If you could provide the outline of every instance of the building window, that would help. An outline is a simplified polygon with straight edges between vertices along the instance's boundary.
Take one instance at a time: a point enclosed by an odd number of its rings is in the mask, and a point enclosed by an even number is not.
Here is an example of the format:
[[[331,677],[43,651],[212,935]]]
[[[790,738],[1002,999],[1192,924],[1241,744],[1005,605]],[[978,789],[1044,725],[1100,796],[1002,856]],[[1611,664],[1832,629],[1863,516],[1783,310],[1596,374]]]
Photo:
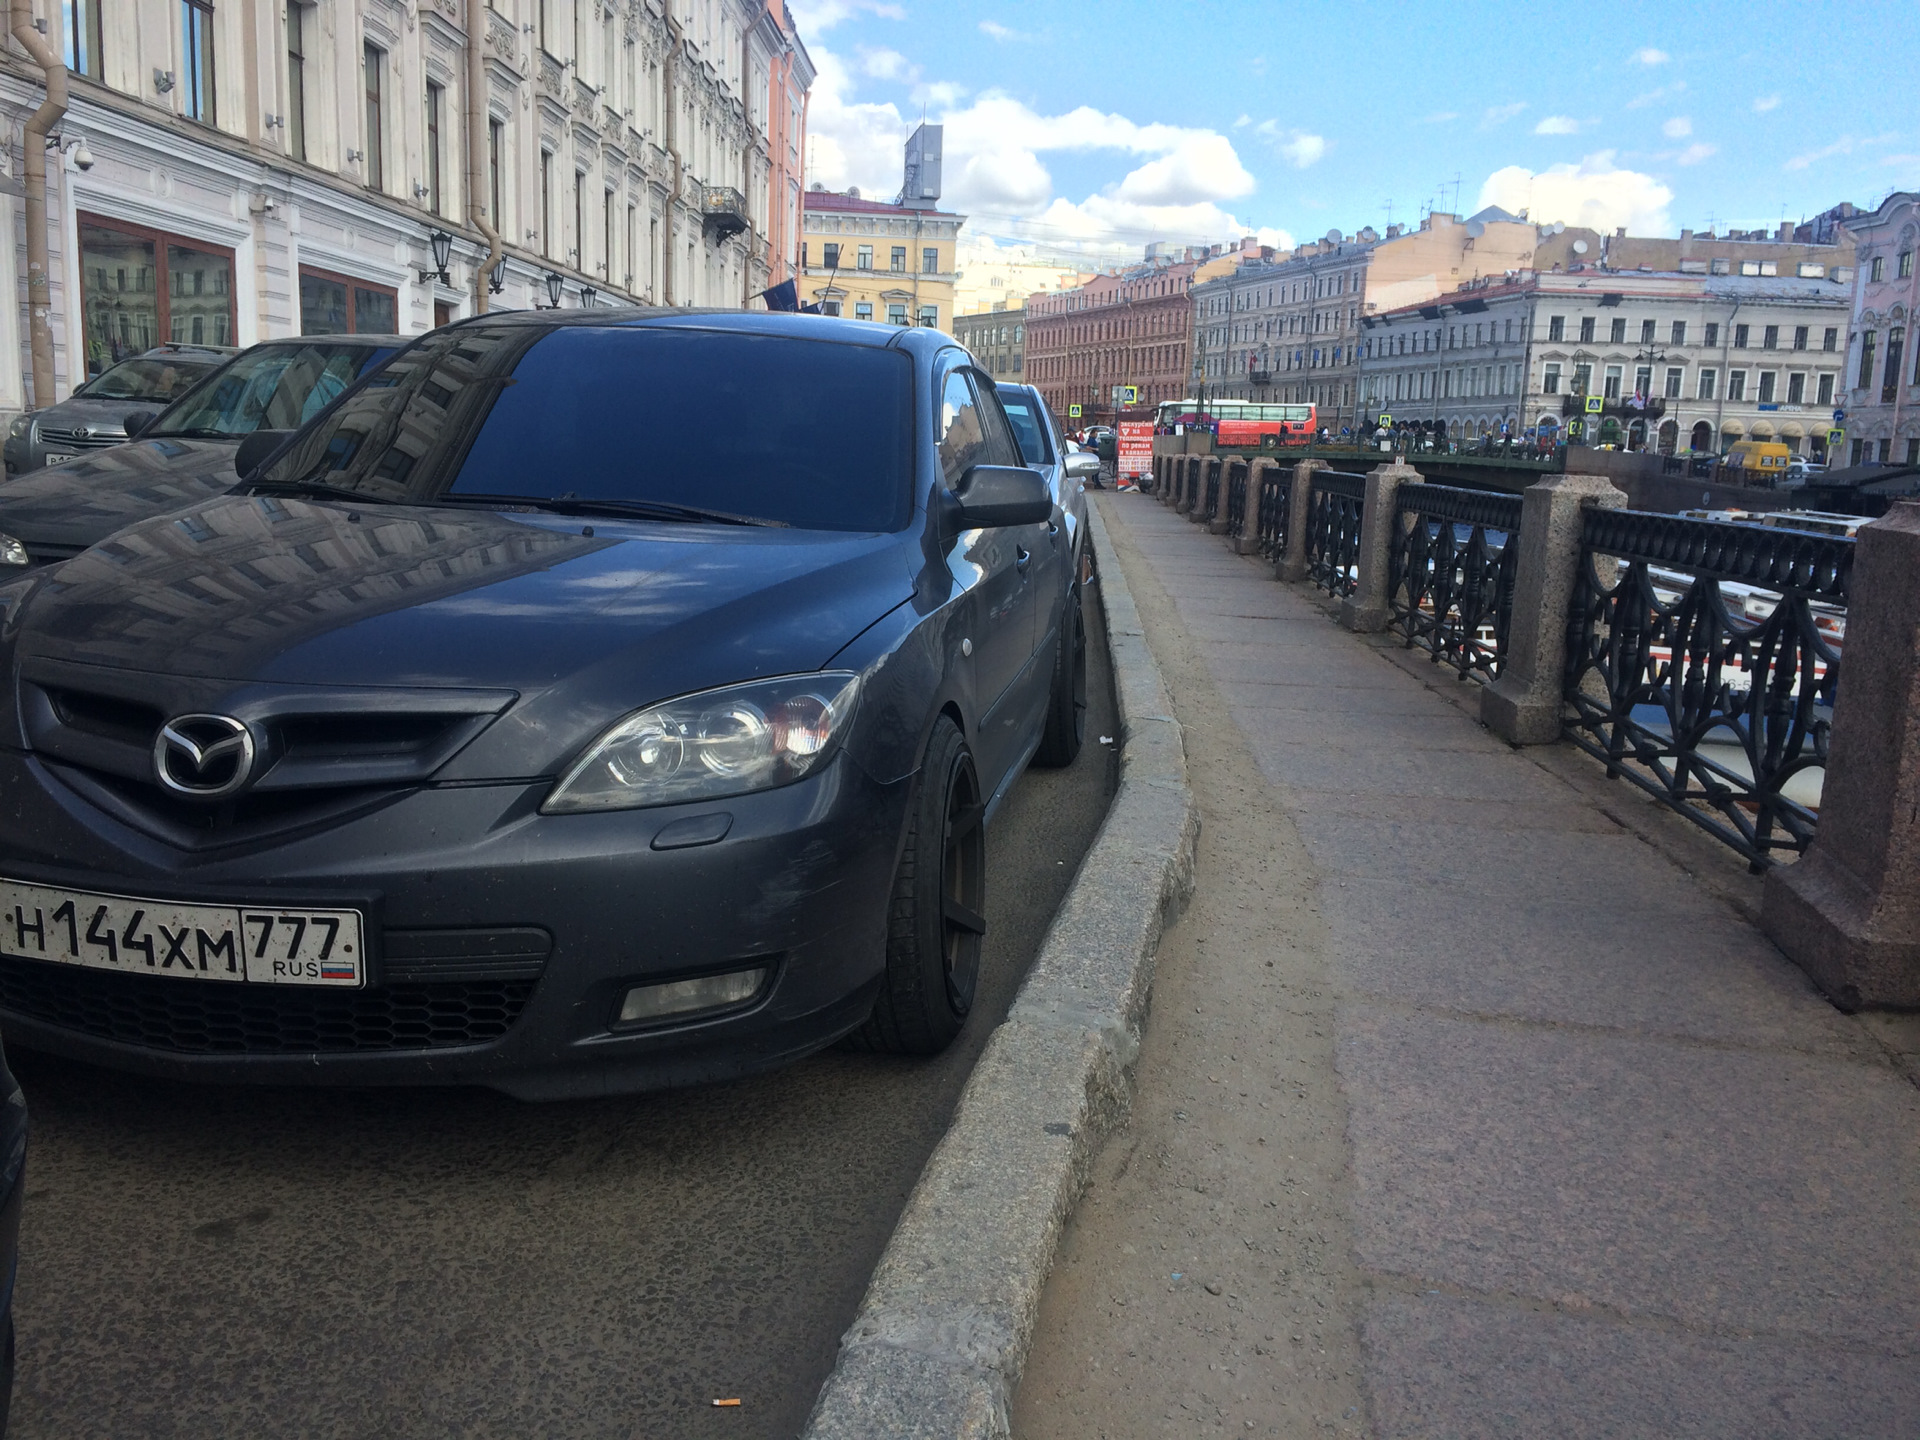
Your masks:
[[[1805,402],[1806,376],[1802,371],[1789,374],[1786,398],[1787,403],[1793,405],[1801,405]]]
[[[1592,369],[1592,364],[1583,362],[1575,364],[1572,378],[1574,394],[1584,396],[1590,392]]]
[[[1611,321],[1610,330],[1610,343],[1619,344],[1625,343],[1626,339],[1627,322],[1624,318],[1616,317]]]
[[[368,188],[384,189],[383,149],[384,145],[382,80],[384,55],[376,46],[367,43],[363,48],[363,62],[365,97],[365,118],[363,171]]]
[[[1623,377],[1622,366],[1610,365],[1604,370],[1604,399],[1612,401],[1620,400]]]
[[[585,177],[584,173],[576,171],[573,195],[573,216],[574,222],[573,237],[576,243],[571,249],[577,268],[583,271],[588,267],[585,249],[584,207]]]
[[[64,44],[64,57],[67,67],[74,72],[96,80],[102,79],[101,44],[101,0],[63,0]]]
[[[232,252],[213,249],[198,241],[179,241],[160,232],[81,214],[78,218],[81,299],[86,373],[90,376],[162,342],[232,345],[236,322]]]
[[[1804,351],[1808,349],[1809,339],[1809,327],[1803,326],[1797,326],[1794,331],[1792,348],[1797,351]]]
[[[1732,348],[1740,349],[1747,348],[1748,344],[1750,327],[1746,324],[1738,324],[1733,327],[1732,342]]]
[[[1560,393],[1561,367],[1559,363],[1547,363],[1544,368],[1542,388],[1544,394],[1556,394]]]
[[[1565,316],[1555,315],[1549,318],[1548,337],[1549,342],[1563,342],[1565,337]]]
[[[1698,384],[1698,398],[1704,400],[1710,400],[1716,397],[1717,379],[1717,371],[1709,368],[1704,368],[1699,371]]]
[[[501,155],[503,139],[503,126],[500,121],[488,119],[488,153],[490,209],[489,218],[497,231],[503,231],[501,212]]]
[[[903,246],[892,246],[890,257],[890,269],[894,272],[904,273],[906,269],[907,247]]]
[[[921,327],[930,328],[938,328],[939,315],[937,306],[931,305],[922,305],[919,310],[918,322]]]
[[[856,270],[869,271],[873,269],[873,247],[869,245],[861,245],[857,249]]]
[[[940,273],[938,248],[928,247],[922,249],[921,266],[921,273],[926,274],[936,274]]]
[[[1883,376],[1881,403],[1890,404],[1895,401],[1900,378],[1904,349],[1904,326],[1895,326],[1889,329]]]
[[[856,319],[869,320],[873,319],[873,307],[871,301],[855,301],[854,315]]]
[[[305,130],[305,83],[304,67],[306,43],[307,5],[291,2],[286,8],[288,93],[287,98],[287,112],[284,118],[286,143],[290,157],[302,161],[308,159]]]
[[[553,257],[552,194],[552,152],[542,149],[539,170],[541,221],[539,237],[542,255],[549,258]]]
[[[1861,354],[1857,382],[1857,386],[1863,388],[1871,384],[1875,366],[1877,339],[1877,333],[1872,330],[1863,331]]]
[[[1657,321],[1650,319],[1642,321],[1640,339],[1642,344],[1650,344],[1655,342],[1656,326]]]
[[[821,302],[822,314],[830,316],[838,316],[842,314],[841,302],[837,300],[826,300]]]
[[[426,87],[426,137],[427,201],[430,212],[437,216],[442,215],[442,178],[441,122],[444,105],[444,87],[430,81]]]
[[[306,335],[331,334],[391,334],[397,332],[397,291],[387,287],[304,266],[300,267],[301,334]]]
[[[1719,343],[1719,324],[1715,322],[1705,323],[1704,332],[1704,345],[1709,348],[1716,347]]]
[[[1779,330],[1778,325],[1768,325],[1763,328],[1762,349],[1772,350],[1778,348]]]
[[[1665,374],[1664,397],[1670,399],[1679,399],[1682,395],[1684,372],[1681,367],[1672,367],[1667,369]]]
[[[1676,346],[1685,345],[1687,334],[1687,323],[1683,320],[1672,321],[1670,333],[1670,344]]]
[[[1897,258],[1897,278],[1909,278],[1913,275],[1914,267],[1914,255],[1912,250],[1901,252]]]
[[[1591,343],[1595,340],[1596,319],[1591,316],[1581,317],[1579,338],[1582,343]]]
[[[837,270],[840,262],[840,245],[836,243],[823,243],[823,266],[829,270]]]
[[[1835,376],[1831,373],[1822,373],[1817,378],[1816,404],[1824,406],[1832,404],[1834,396]]]
[[[888,322],[897,326],[904,327],[908,326],[908,319],[907,306],[905,302],[888,302]]]
[[[1727,400],[1735,402],[1744,401],[1745,395],[1747,372],[1738,369],[1728,371]]]
[[[214,36],[214,11],[210,0],[181,0],[183,72],[180,85],[186,117],[211,125],[217,123]]]
[[[1767,371],[1759,373],[1757,399],[1760,404],[1772,404],[1775,399],[1777,372]]]
[[[1884,280],[1884,257],[1875,256],[1870,263],[1870,281],[1875,282],[1880,282]]]

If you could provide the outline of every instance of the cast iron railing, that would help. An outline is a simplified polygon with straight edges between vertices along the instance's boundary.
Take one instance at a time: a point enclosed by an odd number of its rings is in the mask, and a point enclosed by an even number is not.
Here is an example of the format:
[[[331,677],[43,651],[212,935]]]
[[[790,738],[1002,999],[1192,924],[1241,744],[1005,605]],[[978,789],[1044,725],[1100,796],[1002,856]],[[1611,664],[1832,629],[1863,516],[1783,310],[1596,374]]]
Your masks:
[[[1522,503],[1520,497],[1427,484],[1406,484],[1397,490],[1396,519],[1389,541],[1389,600],[1393,626],[1405,636],[1406,646],[1426,649],[1434,662],[1451,664],[1463,679],[1476,673],[1492,678],[1504,666],[1511,615]]]
[[[1293,474],[1291,467],[1269,466],[1263,470],[1256,505],[1256,535],[1260,553],[1270,559],[1280,556],[1285,550],[1290,517]]]
[[[1759,870],[1779,851],[1803,852],[1815,833],[1855,546],[1849,539],[1754,525],[1691,520],[1623,510],[1589,510],[1583,518],[1581,559],[1570,613],[1565,691],[1568,737],[1583,749],[1735,848]]]
[[[1308,503],[1307,526],[1308,577],[1311,583],[1337,597],[1353,595],[1358,585],[1357,571],[1365,482],[1362,475],[1326,470],[1313,472]]]
[[[1244,460],[1228,461],[1226,476],[1226,535],[1237,538],[1243,533],[1246,519],[1249,466]]]
[[[1211,457],[1205,463],[1202,502],[1198,509],[1203,519],[1209,523],[1219,515],[1220,494],[1223,463],[1219,457]]]

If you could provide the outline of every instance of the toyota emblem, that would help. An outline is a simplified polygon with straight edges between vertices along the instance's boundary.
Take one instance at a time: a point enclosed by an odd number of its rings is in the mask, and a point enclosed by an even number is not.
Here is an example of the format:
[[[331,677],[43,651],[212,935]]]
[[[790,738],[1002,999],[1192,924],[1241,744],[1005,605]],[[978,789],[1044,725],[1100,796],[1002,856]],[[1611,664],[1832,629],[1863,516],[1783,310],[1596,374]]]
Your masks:
[[[233,794],[248,783],[257,753],[254,738],[245,723],[228,715],[194,714],[175,718],[161,727],[152,750],[156,777],[162,787],[182,795],[200,799],[216,799]]]

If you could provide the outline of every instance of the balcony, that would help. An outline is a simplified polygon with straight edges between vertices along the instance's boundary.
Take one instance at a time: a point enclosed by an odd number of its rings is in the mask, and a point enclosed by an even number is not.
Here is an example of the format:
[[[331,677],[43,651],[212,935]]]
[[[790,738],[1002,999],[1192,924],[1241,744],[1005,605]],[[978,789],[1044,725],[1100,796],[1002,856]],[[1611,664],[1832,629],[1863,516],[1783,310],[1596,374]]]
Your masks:
[[[1604,401],[1600,416],[1628,420],[1639,418],[1651,420],[1662,418],[1666,414],[1665,400],[1659,397],[1650,397],[1637,407],[1625,399]],[[1562,416],[1575,416],[1585,414],[1586,395],[1569,394],[1561,396]]]
[[[702,194],[703,225],[717,240],[724,240],[749,228],[749,219],[744,197],[738,189],[728,186],[704,186]]]

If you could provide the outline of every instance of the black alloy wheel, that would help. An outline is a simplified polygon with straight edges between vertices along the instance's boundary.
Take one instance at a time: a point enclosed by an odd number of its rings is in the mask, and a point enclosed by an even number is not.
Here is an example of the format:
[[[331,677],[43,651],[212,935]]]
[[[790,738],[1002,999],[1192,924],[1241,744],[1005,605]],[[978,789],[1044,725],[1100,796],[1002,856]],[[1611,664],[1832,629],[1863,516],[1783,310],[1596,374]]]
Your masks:
[[[944,1050],[964,1027],[977,991],[985,916],[985,862],[984,801],[970,749],[955,722],[943,715],[935,724],[913,803],[913,814],[896,875],[890,907],[885,973],[872,1015],[847,1041],[854,1048],[897,1054],[932,1055]]]
[[[1076,583],[1069,590],[1060,625],[1061,643],[1058,647],[1042,740],[1034,756],[1036,764],[1057,769],[1071,764],[1078,755],[1084,739],[1088,701],[1086,625],[1084,621],[1082,584]]]

